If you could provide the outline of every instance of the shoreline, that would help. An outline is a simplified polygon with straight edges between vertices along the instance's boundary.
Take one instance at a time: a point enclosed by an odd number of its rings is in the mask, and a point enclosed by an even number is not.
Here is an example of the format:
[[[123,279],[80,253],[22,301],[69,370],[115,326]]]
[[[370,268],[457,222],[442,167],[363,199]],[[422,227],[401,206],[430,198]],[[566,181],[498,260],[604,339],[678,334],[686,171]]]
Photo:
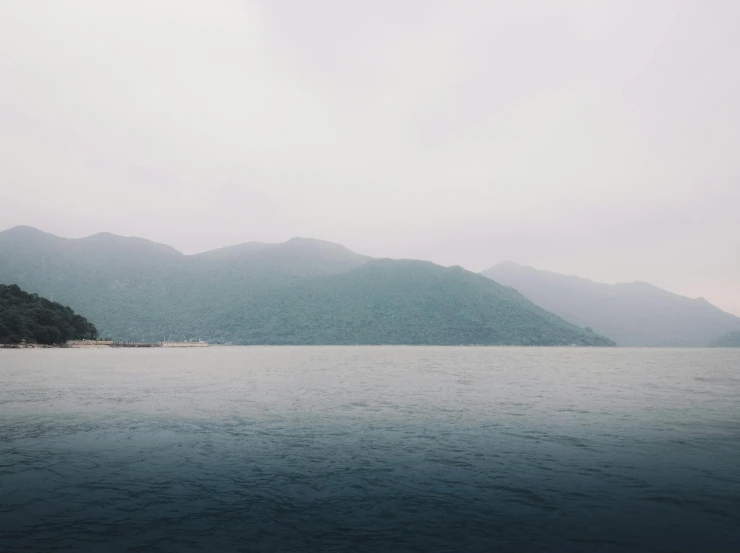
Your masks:
[[[99,341],[92,341],[85,343],[87,341],[71,341],[63,344],[39,344],[35,343],[7,344],[0,343],[0,349],[107,349],[130,348],[195,348],[210,347],[211,344],[204,342],[159,342],[149,343],[127,342]]]

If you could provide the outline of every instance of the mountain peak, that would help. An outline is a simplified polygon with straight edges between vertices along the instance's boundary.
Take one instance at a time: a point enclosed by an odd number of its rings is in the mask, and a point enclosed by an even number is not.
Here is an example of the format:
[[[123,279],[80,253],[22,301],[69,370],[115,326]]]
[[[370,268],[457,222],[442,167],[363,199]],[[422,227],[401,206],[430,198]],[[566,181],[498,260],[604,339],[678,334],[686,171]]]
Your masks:
[[[115,234],[108,232],[101,232],[79,239],[80,243],[107,245],[143,251],[156,251],[157,253],[183,255],[172,246],[137,237],[128,237]]]
[[[525,269],[529,269],[533,268],[516,262],[509,259],[499,262],[492,266],[487,269],[489,272],[495,269],[512,270]]]
[[[320,254],[347,256],[359,259],[367,259],[367,256],[354,252],[344,245],[328,241],[312,238],[298,237],[294,237],[284,242],[275,245],[266,252],[271,252],[277,254],[281,252]]]
[[[29,232],[42,233],[43,231],[27,225],[18,225],[1,232],[6,233],[27,233]]]
[[[281,244],[277,244],[277,246],[290,246],[313,247],[319,247],[341,249],[349,249],[340,244],[324,240],[304,237],[293,237]]]
[[[45,236],[59,238],[54,235],[40,230],[34,227],[29,226],[25,225],[19,225],[0,232],[0,235],[19,237],[40,237]]]

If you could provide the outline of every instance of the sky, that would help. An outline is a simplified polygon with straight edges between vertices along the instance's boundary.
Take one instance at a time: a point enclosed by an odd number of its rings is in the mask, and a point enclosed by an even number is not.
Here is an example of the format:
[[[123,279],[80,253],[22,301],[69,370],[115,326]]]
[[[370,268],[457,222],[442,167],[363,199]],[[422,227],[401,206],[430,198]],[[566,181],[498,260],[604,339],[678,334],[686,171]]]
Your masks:
[[[478,0],[317,0],[213,1],[172,0],[3,0],[0,4],[0,230],[24,224],[70,238],[103,231],[149,238],[191,253],[252,240],[276,243],[297,235],[331,240],[372,256],[420,258],[479,271],[504,260],[608,282],[643,280],[690,297],[702,297],[740,316],[740,62],[740,2],[733,0]]]

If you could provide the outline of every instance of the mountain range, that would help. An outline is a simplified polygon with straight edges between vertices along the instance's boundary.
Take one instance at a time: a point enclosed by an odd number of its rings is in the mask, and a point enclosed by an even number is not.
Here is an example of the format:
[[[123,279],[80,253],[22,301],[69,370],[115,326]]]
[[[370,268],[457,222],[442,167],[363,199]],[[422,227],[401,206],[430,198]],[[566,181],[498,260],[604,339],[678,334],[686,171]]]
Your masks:
[[[197,339],[238,344],[315,344],[568,345],[613,346],[612,340],[570,323],[531,302],[514,289],[459,267],[443,267],[426,261],[377,259],[355,253],[341,245],[300,237],[276,244],[251,242],[194,255],[184,255],[172,247],[142,239],[103,233],[80,239],[65,239],[30,227],[16,227],[0,233],[0,283],[13,284],[65,304],[92,321],[102,336],[131,340]]]
[[[509,261],[493,266],[482,274],[502,284],[513,287],[534,303],[577,326],[587,327],[614,340],[620,346],[645,346],[662,347],[704,346],[728,332],[740,331],[740,318],[721,310],[702,298],[693,299],[675,294],[644,282],[632,282],[612,285],[524,266]]]

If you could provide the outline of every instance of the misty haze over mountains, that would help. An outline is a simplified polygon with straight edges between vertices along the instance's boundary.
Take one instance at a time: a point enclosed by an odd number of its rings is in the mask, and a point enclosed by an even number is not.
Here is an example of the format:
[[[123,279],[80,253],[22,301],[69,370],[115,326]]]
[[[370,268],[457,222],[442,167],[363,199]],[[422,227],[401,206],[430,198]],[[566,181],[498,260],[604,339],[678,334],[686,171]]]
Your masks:
[[[693,346],[705,346],[723,334],[740,329],[740,318],[723,311],[702,298],[691,299],[663,290],[646,282],[634,282],[611,285],[573,276],[564,275],[520,265],[509,261],[493,266],[482,274],[503,284],[513,287],[536,304],[579,326],[589,326],[596,332],[609,336],[621,346],[661,346],[670,347]]]
[[[297,238],[278,244],[248,243],[190,256],[183,255],[171,247],[138,238],[127,238],[105,233],[81,239],[65,239],[28,227],[17,227],[0,233],[0,283],[11,283],[69,306],[89,319],[103,335],[130,340],[198,339],[239,344],[332,344],[543,345],[614,345],[611,340],[569,323],[531,303],[515,290],[458,267],[442,267],[426,261],[375,259],[355,253],[342,246],[318,240]]]
[[[725,334],[740,329],[740,319],[700,299],[685,298],[643,282],[609,285],[520,266],[511,262],[501,263],[479,275],[457,267],[443,267],[426,261],[377,259],[353,252],[341,245],[303,237],[276,244],[249,242],[187,256],[169,246],[144,239],[101,233],[81,239],[65,239],[26,226],[0,232],[0,283],[17,285],[68,305],[91,320],[102,333],[131,340],[198,339],[245,344],[396,344],[609,345],[611,340],[622,346],[704,346]]]
[[[544,0],[506,2],[418,0],[376,2],[231,0],[208,3],[178,0],[111,2],[80,0],[43,3],[11,0],[0,2],[0,149],[3,153],[0,192],[0,229],[27,224],[61,236],[84,237],[103,229],[125,236],[144,236],[190,254],[249,239],[280,243],[292,236],[318,236],[375,257],[412,258],[479,271],[507,259],[606,282],[644,280],[688,297],[704,296],[714,304],[740,316],[740,170],[736,153],[740,138],[740,83],[736,59],[740,2],[729,0],[580,1]]]

